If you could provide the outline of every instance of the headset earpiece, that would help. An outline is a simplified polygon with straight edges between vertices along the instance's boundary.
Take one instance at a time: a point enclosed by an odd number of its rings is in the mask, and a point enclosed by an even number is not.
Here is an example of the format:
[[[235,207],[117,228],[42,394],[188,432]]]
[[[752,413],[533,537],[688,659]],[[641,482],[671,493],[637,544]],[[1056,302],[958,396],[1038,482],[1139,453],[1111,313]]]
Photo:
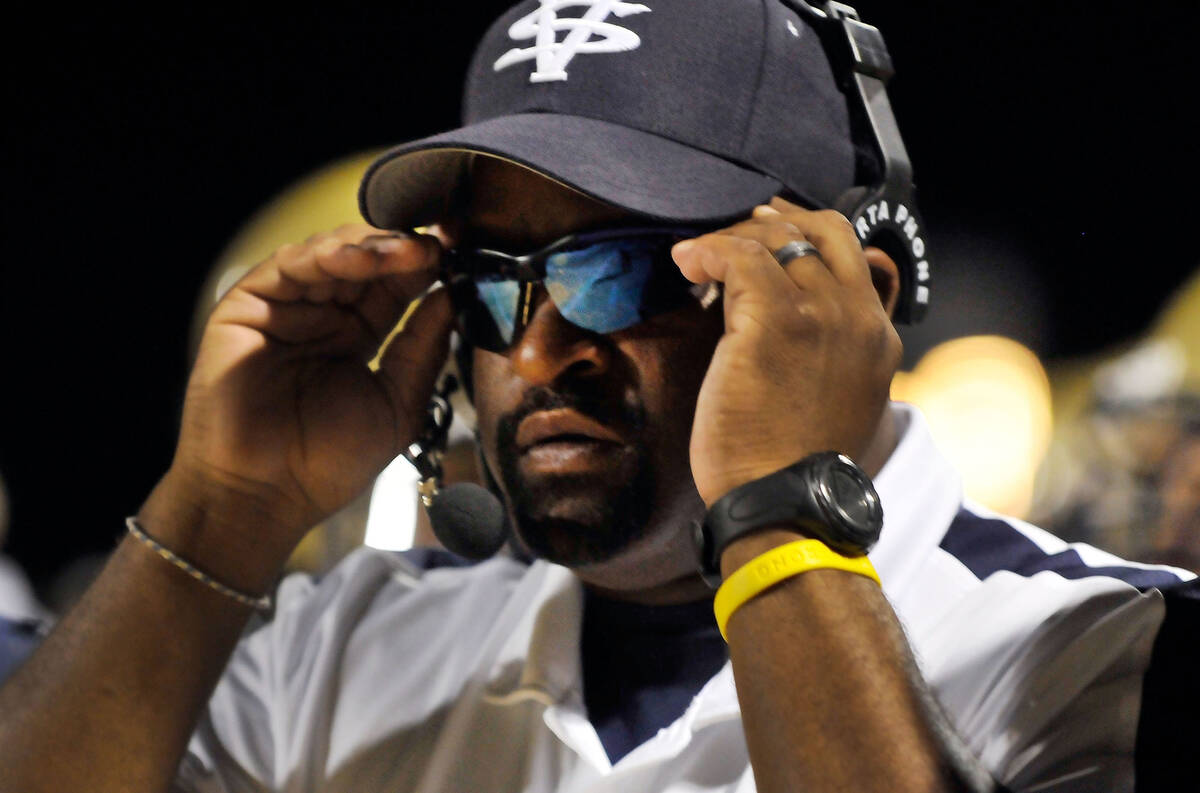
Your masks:
[[[883,188],[857,187],[845,192],[834,207],[849,219],[863,247],[875,246],[887,253],[897,263],[900,277],[900,288],[893,320],[900,323],[914,324],[923,318],[929,302],[931,279],[923,222],[911,198],[894,194]]]

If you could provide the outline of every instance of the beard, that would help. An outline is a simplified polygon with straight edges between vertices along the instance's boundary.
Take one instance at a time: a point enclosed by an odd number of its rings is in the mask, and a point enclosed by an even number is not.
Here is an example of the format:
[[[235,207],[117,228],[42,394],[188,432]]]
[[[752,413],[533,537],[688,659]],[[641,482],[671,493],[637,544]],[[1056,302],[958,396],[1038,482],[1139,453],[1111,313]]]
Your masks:
[[[518,407],[500,418],[497,427],[497,452],[499,472],[517,537],[533,555],[564,566],[577,567],[608,561],[645,534],[655,500],[656,482],[645,434],[645,410],[633,396],[614,400],[586,390],[553,391],[539,386],[528,391]],[[516,436],[519,423],[533,412],[567,407],[622,432],[632,442],[615,455],[614,465],[602,473],[528,475],[521,470]]]

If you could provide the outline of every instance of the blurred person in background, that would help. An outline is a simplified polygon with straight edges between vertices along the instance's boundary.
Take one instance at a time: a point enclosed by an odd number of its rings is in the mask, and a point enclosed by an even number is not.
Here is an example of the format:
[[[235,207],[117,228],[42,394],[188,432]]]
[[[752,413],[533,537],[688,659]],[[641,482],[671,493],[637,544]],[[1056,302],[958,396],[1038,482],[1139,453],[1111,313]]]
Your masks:
[[[1149,537],[1150,552],[1145,558],[1150,561],[1173,565],[1195,571],[1200,569],[1200,395],[1192,395],[1185,402],[1178,436],[1166,455],[1157,478],[1157,514]]]
[[[898,262],[829,207],[878,161],[855,145],[847,86],[885,74],[882,43],[852,19],[837,20],[838,34],[862,35],[867,64],[840,85],[818,35],[834,5],[658,2],[586,4],[585,15],[556,17],[560,4],[523,2],[501,17],[480,45],[468,84],[465,129],[400,147],[370,167],[362,188],[364,215],[378,227],[347,227],[281,249],[247,274],[213,310],[192,373],[176,457],[88,596],[0,693],[0,764],[21,789],[72,790],[771,791],[1156,790],[1186,763],[1177,724],[1196,710],[1184,692],[1196,660],[1175,642],[1194,628],[1195,577],[1126,562],[964,503],[957,475],[935,448],[918,412],[886,400],[901,351],[892,323],[902,290]],[[422,569],[398,556],[363,550],[321,580],[285,579],[271,623],[239,644],[239,634],[307,528],[357,497],[385,464],[419,436],[456,319],[483,457],[514,544],[534,561],[501,554],[472,567]],[[381,351],[382,340],[414,303],[405,327]],[[435,235],[408,232],[436,220]]]
[[[1196,463],[1197,432],[1200,427],[1200,277],[1198,273],[1171,298],[1144,338],[1117,353],[1061,368],[1058,374],[1059,407],[1054,441],[1040,473],[1032,518],[1065,539],[1096,544],[1128,558],[1200,570],[1200,470]]]
[[[1040,491],[1032,518],[1068,540],[1095,544],[1132,559],[1200,571],[1200,469],[1196,464],[1196,448],[1200,433],[1200,395],[1185,392],[1144,399],[1112,392],[1101,393],[1105,386],[1100,378],[1094,403],[1082,415],[1066,421],[1041,473]],[[1105,369],[1129,365],[1129,360],[1120,359]]]

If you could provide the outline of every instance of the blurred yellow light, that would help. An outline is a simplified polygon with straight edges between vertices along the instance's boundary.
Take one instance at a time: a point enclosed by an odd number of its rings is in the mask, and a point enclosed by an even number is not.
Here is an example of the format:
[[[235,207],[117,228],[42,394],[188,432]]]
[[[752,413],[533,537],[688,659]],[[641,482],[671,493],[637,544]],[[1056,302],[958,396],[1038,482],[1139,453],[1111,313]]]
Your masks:
[[[910,373],[899,373],[893,382],[892,398],[917,405],[926,417],[936,442],[963,475],[965,495],[995,510],[1018,516],[1027,514],[1032,498],[1035,473],[1047,448],[1052,428],[1050,385],[1043,368],[1034,353],[1016,341],[998,336],[973,336],[950,340],[930,350]]]
[[[1183,387],[1194,392],[1200,390],[1200,269],[1189,280],[1175,292],[1155,323],[1152,332],[1153,337],[1174,339],[1181,347],[1184,353],[1186,366]]]

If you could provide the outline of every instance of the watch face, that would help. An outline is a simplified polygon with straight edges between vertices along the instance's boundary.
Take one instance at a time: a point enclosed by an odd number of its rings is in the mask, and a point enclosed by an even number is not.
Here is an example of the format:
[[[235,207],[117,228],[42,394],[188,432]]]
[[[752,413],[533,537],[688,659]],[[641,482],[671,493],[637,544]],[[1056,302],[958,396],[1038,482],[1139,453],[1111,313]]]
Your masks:
[[[855,525],[870,524],[873,515],[872,504],[864,496],[862,483],[852,473],[842,466],[834,466],[830,472],[829,481],[834,503],[848,520]]]
[[[882,527],[882,508],[877,494],[868,478],[854,463],[840,455],[831,460],[829,465],[819,476],[819,498],[830,517],[836,520],[838,529],[865,552],[877,541]]]

